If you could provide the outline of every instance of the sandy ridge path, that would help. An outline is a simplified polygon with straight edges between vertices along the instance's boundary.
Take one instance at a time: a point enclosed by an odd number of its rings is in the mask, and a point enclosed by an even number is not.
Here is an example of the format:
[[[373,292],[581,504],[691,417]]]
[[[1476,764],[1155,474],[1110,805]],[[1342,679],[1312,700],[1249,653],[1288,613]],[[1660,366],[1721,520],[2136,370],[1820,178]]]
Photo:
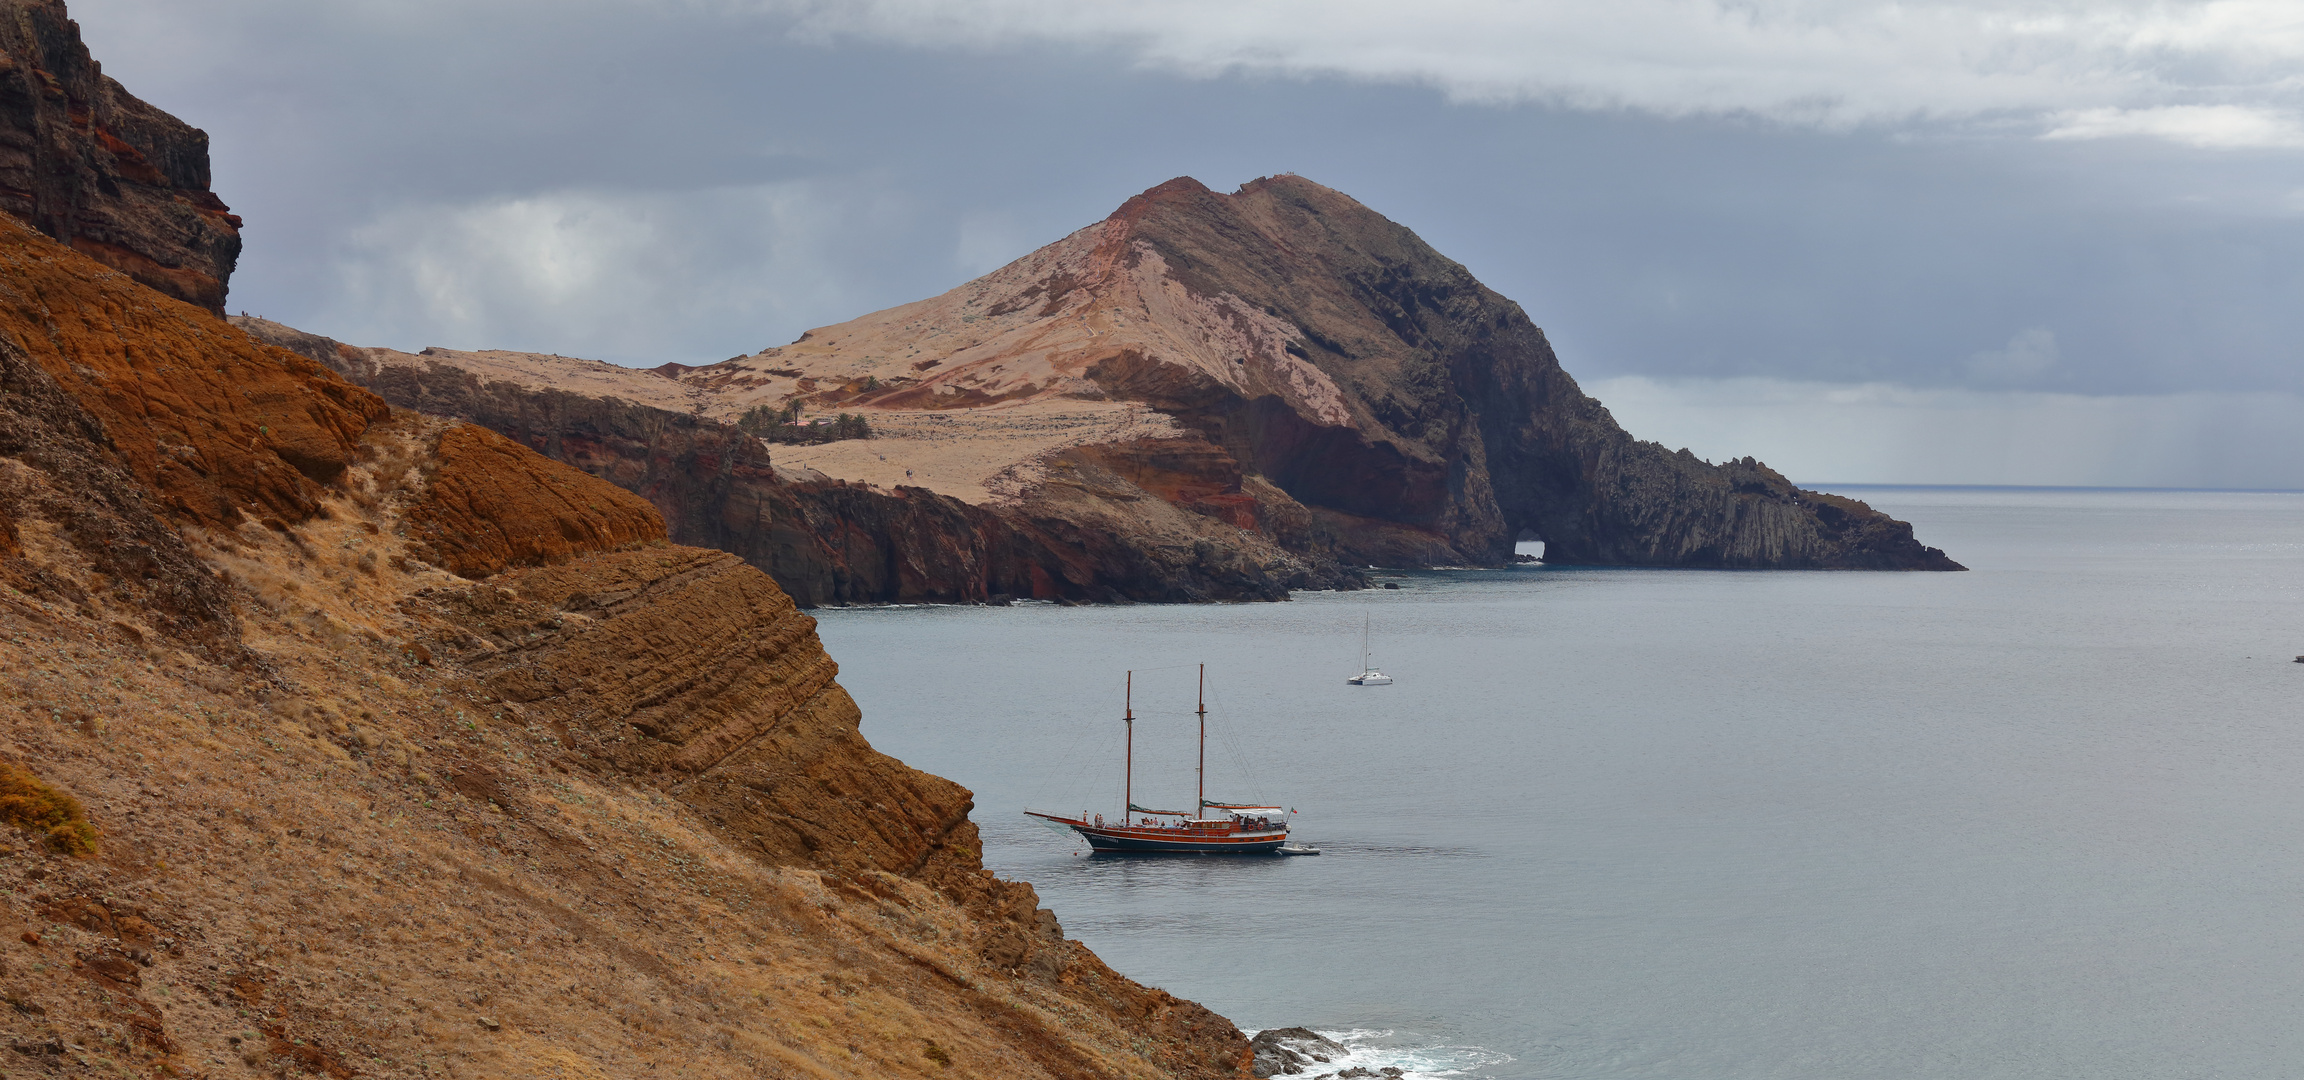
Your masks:
[[[1073,447],[1185,435],[1173,418],[1138,403],[1047,398],[975,408],[938,411],[855,409],[872,427],[874,438],[812,445],[771,445],[771,459],[782,469],[812,469],[829,477],[889,489],[914,485],[973,504],[1014,503],[1045,475],[1045,461],[1051,455]]]
[[[681,413],[702,412],[719,403],[718,395],[670,380],[646,370],[575,357],[504,350],[465,351],[434,346],[413,354],[384,347],[353,348],[373,364],[422,369],[433,362],[470,372],[485,381],[504,381],[532,390],[556,390],[592,397],[617,397],[638,404]]]

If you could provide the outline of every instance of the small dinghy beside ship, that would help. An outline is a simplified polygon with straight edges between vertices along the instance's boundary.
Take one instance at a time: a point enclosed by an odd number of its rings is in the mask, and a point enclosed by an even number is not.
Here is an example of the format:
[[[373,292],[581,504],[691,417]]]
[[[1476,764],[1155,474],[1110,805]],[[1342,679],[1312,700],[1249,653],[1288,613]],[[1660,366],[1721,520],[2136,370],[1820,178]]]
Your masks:
[[[1025,814],[1059,830],[1078,834],[1097,854],[1194,854],[1317,855],[1318,849],[1289,842],[1289,813],[1282,807],[1216,802],[1205,799],[1207,712],[1205,704],[1205,665],[1201,666],[1202,695],[1196,712],[1199,718],[1199,792],[1195,811],[1159,810],[1133,803],[1133,746],[1132,671],[1128,674],[1124,714],[1126,757],[1123,801],[1128,814],[1117,821],[1083,811],[1078,817],[1027,808]]]

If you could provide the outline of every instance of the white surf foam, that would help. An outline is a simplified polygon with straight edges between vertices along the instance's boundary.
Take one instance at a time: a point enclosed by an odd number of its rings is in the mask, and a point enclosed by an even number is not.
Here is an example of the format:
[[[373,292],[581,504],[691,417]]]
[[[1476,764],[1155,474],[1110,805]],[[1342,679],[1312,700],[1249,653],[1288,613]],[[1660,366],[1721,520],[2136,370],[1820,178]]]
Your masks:
[[[1315,1030],[1319,1034],[1346,1047],[1348,1053],[1329,1063],[1308,1065],[1298,1080],[1313,1080],[1357,1067],[1375,1071],[1389,1067],[1402,1069],[1402,1080],[1458,1080],[1495,1075],[1487,1070],[1515,1061],[1510,1055],[1476,1046],[1444,1043],[1414,1032],[1375,1029]]]

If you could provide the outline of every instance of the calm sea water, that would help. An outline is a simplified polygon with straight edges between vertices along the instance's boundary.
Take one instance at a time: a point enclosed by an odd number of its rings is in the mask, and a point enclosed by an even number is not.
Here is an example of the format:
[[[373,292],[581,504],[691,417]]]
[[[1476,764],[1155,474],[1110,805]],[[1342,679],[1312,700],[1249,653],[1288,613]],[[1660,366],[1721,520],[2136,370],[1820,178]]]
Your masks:
[[[870,609],[821,612],[821,629],[879,749],[971,786],[993,869],[1034,883],[1067,927],[1122,972],[1209,1005],[1249,1029],[1299,1024],[1349,1036],[1362,1062],[1478,1077],[1839,1078],[2296,1077],[2304,1066],[2304,664],[2304,494],[1839,488],[1906,519],[1974,570],[1963,575],[1535,569],[1398,574],[1399,591],[1307,595],[1276,605]],[[1209,796],[1290,805],[1321,858],[1106,860],[1019,817],[1025,806],[1118,813],[1122,670],[1137,668],[1137,802],[1186,805],[1193,796],[1193,664],[1210,665]],[[1364,617],[1394,687],[1353,688]]]

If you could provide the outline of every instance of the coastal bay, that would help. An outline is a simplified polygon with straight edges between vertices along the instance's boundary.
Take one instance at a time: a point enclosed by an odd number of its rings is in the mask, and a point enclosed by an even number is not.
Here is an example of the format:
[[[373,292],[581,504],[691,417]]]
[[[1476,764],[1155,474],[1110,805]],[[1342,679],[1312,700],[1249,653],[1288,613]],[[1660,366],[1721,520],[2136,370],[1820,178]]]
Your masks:
[[[2304,932],[2289,913],[2304,880],[2304,799],[2291,780],[2304,762],[2292,701],[2304,633],[2291,616],[2304,576],[2304,494],[1869,487],[1850,491],[1960,550],[1975,572],[1962,575],[1531,569],[1384,575],[1399,591],[1300,595],[1289,605],[850,609],[818,613],[876,747],[973,788],[989,867],[1033,882],[1073,935],[1153,985],[1202,1001],[1246,1028],[1293,1025],[1360,1034],[1372,1054],[1425,1075],[1633,1077],[2284,1075]],[[1120,669],[1137,674],[1139,795],[1149,772],[1190,793],[1190,668],[1211,662],[1210,792],[1237,790],[1226,731],[1258,780],[1243,795],[1297,807],[1299,835],[1325,848],[1319,860],[1090,860],[1016,813],[1031,802],[1095,809],[1117,796]],[[1365,615],[1392,688],[1348,688]]]

